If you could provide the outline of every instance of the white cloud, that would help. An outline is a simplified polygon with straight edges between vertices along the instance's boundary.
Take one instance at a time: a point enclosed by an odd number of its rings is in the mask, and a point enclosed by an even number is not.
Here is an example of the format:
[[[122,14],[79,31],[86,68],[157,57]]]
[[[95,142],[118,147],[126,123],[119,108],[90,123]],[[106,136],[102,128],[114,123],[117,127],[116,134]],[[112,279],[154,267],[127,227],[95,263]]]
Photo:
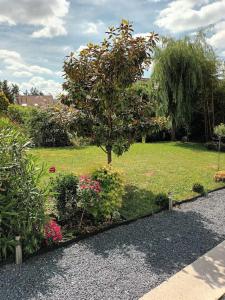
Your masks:
[[[84,5],[102,5],[106,3],[107,2],[109,1],[107,0],[78,0],[78,3]]]
[[[64,73],[62,72],[64,71],[59,71],[55,73],[57,76],[62,77]]]
[[[208,39],[208,42],[213,46],[218,49],[225,49],[225,42],[224,44],[225,38],[225,21],[223,21],[216,24],[214,29],[214,33],[211,38]]]
[[[44,37],[44,38],[57,36],[66,34],[66,31],[64,19],[68,13],[69,9],[69,2],[66,0],[37,0],[33,1],[21,0],[0,0],[0,23],[5,23],[11,26],[19,24],[30,25],[36,26],[37,27],[42,27],[32,33],[32,37],[37,38]]]
[[[29,90],[33,87],[35,87],[40,90],[47,95],[47,94],[51,94],[55,97],[56,96],[62,92],[62,88],[61,84],[53,80],[47,80],[42,77],[36,76],[34,77],[32,77],[28,82],[24,82],[21,84],[19,84],[21,92],[22,91]]]
[[[95,34],[93,35],[99,34],[99,33],[101,29],[102,27],[103,29],[104,23],[101,21],[97,21],[96,23],[92,22],[87,22],[83,23],[81,27],[82,27],[82,32],[85,34],[91,35]]]
[[[30,76],[37,74],[43,74],[50,75],[54,73],[50,70],[50,69],[36,65],[32,65],[28,64],[24,61],[19,53],[14,51],[10,51],[5,49],[0,49],[0,58],[5,66],[6,69],[13,72],[13,73],[16,77],[20,77],[24,76],[28,77],[30,72]]]
[[[159,16],[156,21],[156,24],[160,27],[167,29],[172,32],[180,32],[194,29],[216,23],[224,18],[225,4],[225,0],[218,0],[211,3],[207,0],[176,0],[169,3],[167,7],[160,12]]]
[[[25,71],[20,71],[22,72],[17,71],[12,74],[14,77],[31,77],[32,75],[32,73]]]
[[[211,25],[216,25],[212,31],[212,36],[208,40],[211,45],[219,49],[225,49],[224,38],[225,40],[225,0],[216,0],[212,1],[208,0],[174,0],[168,4],[166,8],[161,11],[155,23],[157,25],[174,33],[186,31],[191,31]]]

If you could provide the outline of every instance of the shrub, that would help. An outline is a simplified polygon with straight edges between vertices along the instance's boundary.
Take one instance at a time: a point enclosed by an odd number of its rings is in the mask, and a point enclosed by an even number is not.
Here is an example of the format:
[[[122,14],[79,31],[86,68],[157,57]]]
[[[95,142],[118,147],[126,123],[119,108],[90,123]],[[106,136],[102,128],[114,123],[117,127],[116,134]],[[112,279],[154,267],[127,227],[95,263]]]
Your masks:
[[[30,118],[28,122],[28,127],[29,133],[32,138],[35,145],[38,146],[54,147],[65,146],[71,145],[70,140],[69,134],[67,130],[67,125],[63,123],[61,119],[56,115],[53,108],[48,110],[40,109],[35,109],[31,111]]]
[[[225,171],[220,171],[216,172],[216,173],[214,177],[215,181],[219,182],[217,181],[223,181],[224,183],[225,179]]]
[[[213,150],[218,151],[219,147],[219,143],[217,142],[207,142],[206,144],[205,142],[205,147],[209,150]],[[221,141],[221,145],[220,150],[221,152],[225,152],[225,143],[222,143]]]
[[[205,190],[203,185],[199,183],[195,183],[194,185],[193,183],[192,191],[200,194],[205,194]]]
[[[54,179],[52,179],[51,184],[51,189],[55,195],[57,210],[58,210],[59,218],[60,221],[66,222],[73,219],[75,216],[78,209],[77,204],[78,201],[77,196],[78,180],[79,182],[78,177],[72,174],[60,174]]]
[[[1,90],[0,93],[0,112],[1,112],[5,113],[7,110],[9,105],[9,101],[5,95]]]
[[[101,199],[99,195],[99,194],[101,190],[100,184],[98,181],[94,180],[87,176],[81,176],[79,180],[78,194],[79,200],[78,205],[81,209],[82,207],[83,213],[81,218],[80,225],[82,222],[83,216],[85,212],[91,215],[96,219],[98,219],[102,216],[99,215],[101,204]]]
[[[45,200],[47,195],[47,191],[44,191],[38,187],[39,179],[43,171],[37,168],[33,159],[26,150],[29,144],[29,143],[22,133],[18,132],[16,128],[7,123],[6,127],[2,125],[0,133],[0,210],[1,214],[0,221],[1,222],[0,227],[1,230],[0,235],[0,255],[1,259],[9,256],[14,252],[15,240],[15,236],[21,236],[22,248],[25,254],[34,252],[38,249],[43,239],[43,235],[44,225],[46,221],[45,210]]]
[[[124,188],[122,179],[120,173],[114,170],[111,166],[107,166],[99,169],[93,172],[91,178],[99,182],[101,190],[99,194],[100,199],[98,202],[96,209],[95,216],[97,220],[104,219],[110,219],[118,210],[122,205],[122,197],[124,192]]]
[[[31,107],[25,107],[18,105],[14,104],[10,104],[8,108],[8,115],[9,117],[12,121],[17,123],[21,125],[27,125],[28,122],[32,111],[33,110],[35,109]]]
[[[222,123],[218,125],[219,126],[214,127],[214,134],[219,137],[225,137],[225,124]]]
[[[167,209],[169,208],[169,198],[167,194],[164,193],[160,193],[156,195],[155,198],[155,204],[162,208]]]

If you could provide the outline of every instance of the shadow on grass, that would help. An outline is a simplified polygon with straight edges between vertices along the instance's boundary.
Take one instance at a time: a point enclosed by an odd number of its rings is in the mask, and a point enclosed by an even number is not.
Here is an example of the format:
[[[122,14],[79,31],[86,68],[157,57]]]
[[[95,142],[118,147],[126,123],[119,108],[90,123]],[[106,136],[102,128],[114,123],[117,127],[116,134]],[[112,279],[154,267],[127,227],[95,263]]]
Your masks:
[[[121,216],[125,219],[129,220],[130,219],[136,218],[152,213],[156,211],[158,207],[154,204],[155,194],[152,192],[148,190],[139,188],[136,186],[132,185],[129,185],[125,186],[125,193],[123,199],[123,204],[121,209],[120,210]]]
[[[34,147],[30,149],[35,153],[35,151],[45,150],[51,152],[64,151],[79,150],[83,150],[91,146],[89,145],[83,145],[79,146],[73,145],[74,146],[54,147]]]
[[[195,143],[188,142],[186,143],[178,142],[173,146],[178,147],[189,150],[191,150],[195,152],[209,152],[209,150],[203,145],[205,144]]]

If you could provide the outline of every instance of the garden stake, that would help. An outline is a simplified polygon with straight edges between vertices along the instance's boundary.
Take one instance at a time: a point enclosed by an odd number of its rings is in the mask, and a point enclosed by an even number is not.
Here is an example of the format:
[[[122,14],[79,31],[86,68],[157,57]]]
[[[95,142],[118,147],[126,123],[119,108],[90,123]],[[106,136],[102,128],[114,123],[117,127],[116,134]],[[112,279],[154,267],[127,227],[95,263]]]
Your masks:
[[[17,244],[15,248],[15,256],[16,264],[18,265],[22,264],[22,249],[20,241],[20,236],[16,236],[16,238],[15,238],[17,242]]]
[[[173,206],[172,193],[170,192],[168,193],[169,199],[169,211],[172,211],[173,210]]]

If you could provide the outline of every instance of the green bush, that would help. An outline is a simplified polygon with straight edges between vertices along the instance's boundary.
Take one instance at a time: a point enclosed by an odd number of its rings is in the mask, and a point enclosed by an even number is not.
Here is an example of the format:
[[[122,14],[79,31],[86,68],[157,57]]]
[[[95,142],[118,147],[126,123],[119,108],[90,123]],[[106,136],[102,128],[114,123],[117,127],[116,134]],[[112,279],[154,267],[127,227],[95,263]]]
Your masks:
[[[8,115],[9,117],[12,121],[17,123],[21,125],[26,125],[28,122],[31,113],[34,108],[30,107],[25,107],[18,105],[14,104],[10,104],[8,108]]]
[[[1,112],[5,113],[7,111],[9,104],[9,102],[7,98],[4,93],[0,91],[0,112]]]
[[[46,221],[45,210],[45,200],[47,196],[47,191],[44,191],[38,187],[39,179],[43,171],[37,168],[33,159],[27,151],[29,143],[22,133],[18,132],[14,126],[7,122],[5,125],[1,124],[0,137],[0,231],[0,259],[3,259],[13,254],[15,243],[15,238],[17,235],[21,236],[22,248],[25,254],[34,252],[38,249],[43,239],[43,229]]]
[[[99,194],[100,200],[97,205],[96,220],[105,219],[111,219],[122,205],[122,197],[124,193],[124,187],[121,175],[120,173],[114,170],[111,166],[107,166],[94,171],[92,175],[92,179],[97,181],[100,183],[101,191]]]
[[[155,196],[155,201],[156,205],[157,205],[162,208],[167,209],[169,208],[169,198],[167,194],[163,193],[160,193]]]
[[[70,221],[75,217],[77,210],[77,193],[78,181],[78,177],[72,174],[61,174],[56,177],[56,178],[51,180],[51,189],[54,194],[56,200],[56,204],[59,216],[59,220],[65,222]]]
[[[31,138],[36,146],[56,147],[65,146],[71,145],[70,138],[68,133],[66,124],[63,123],[61,118],[56,114],[53,108],[51,109],[35,109],[31,111],[30,117],[28,123],[28,130]]]
[[[218,151],[219,143],[217,142],[207,142],[206,144],[205,142],[205,147],[209,150],[211,150]],[[221,152],[225,152],[225,143],[222,143],[221,141],[221,146],[220,150]]]
[[[204,195],[205,194],[205,190],[203,185],[199,183],[195,183],[194,185],[193,183],[192,191],[197,193],[200,194]]]

